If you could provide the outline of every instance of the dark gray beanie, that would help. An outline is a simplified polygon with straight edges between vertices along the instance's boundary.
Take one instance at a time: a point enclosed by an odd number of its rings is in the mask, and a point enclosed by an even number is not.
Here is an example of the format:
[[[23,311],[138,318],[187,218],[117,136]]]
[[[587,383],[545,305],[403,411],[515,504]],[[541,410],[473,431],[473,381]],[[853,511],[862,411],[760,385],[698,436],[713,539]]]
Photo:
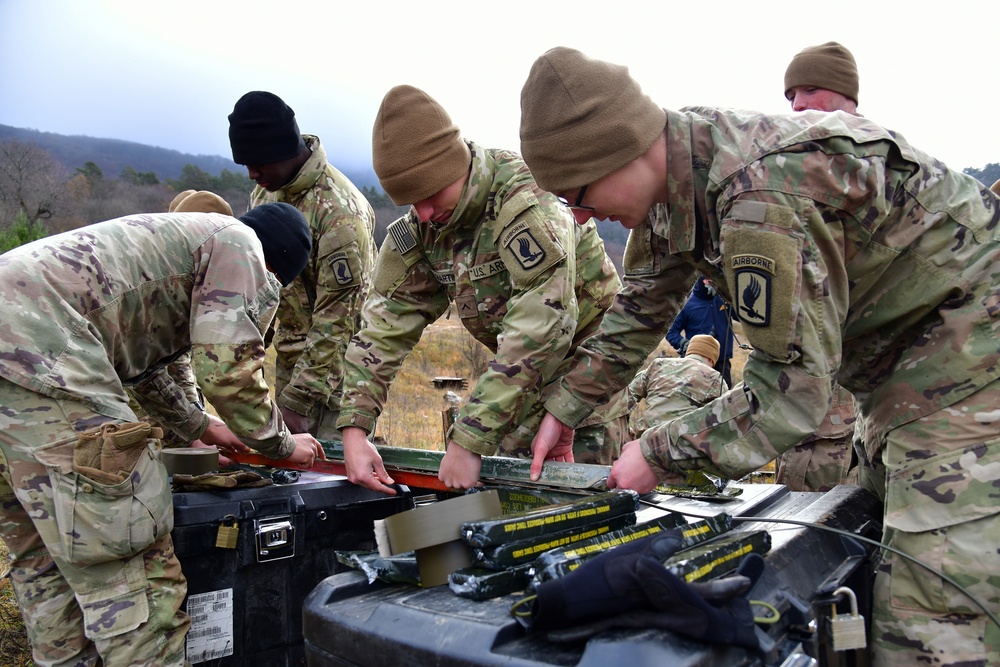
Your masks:
[[[261,243],[265,260],[276,273],[283,286],[287,286],[298,277],[308,262],[312,246],[311,234],[306,220],[299,210],[286,202],[266,203],[252,209],[238,219],[255,231]]]
[[[229,134],[234,163],[245,165],[261,165],[284,161],[296,157],[304,145],[293,111],[282,99],[270,92],[254,91],[246,94],[237,101],[233,111],[228,117],[230,125]]]

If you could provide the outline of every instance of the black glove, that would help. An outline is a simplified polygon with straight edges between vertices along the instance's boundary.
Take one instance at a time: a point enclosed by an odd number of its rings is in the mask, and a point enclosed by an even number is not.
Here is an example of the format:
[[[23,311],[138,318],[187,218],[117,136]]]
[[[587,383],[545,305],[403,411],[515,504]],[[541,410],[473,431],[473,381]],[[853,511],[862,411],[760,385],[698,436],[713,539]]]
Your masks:
[[[586,562],[570,574],[544,583],[538,589],[531,616],[518,619],[532,632],[548,632],[548,638],[557,641],[577,641],[611,627],[658,627],[709,642],[758,648],[752,612],[748,601],[741,596],[750,589],[763,571],[764,561],[758,554],[749,554],[734,575],[703,583],[689,584],[667,570],[662,563],[677,551],[681,543],[680,531],[672,530],[663,534],[643,539],[608,551]]]
[[[648,560],[659,566],[679,548],[682,538],[679,530],[671,530],[663,534],[630,542],[604,552],[586,561],[570,574],[544,582],[538,587],[530,616],[517,617],[532,632],[544,632],[552,629],[571,626],[600,618],[618,615],[639,608],[650,608],[644,589],[645,583],[637,570],[637,562]]]

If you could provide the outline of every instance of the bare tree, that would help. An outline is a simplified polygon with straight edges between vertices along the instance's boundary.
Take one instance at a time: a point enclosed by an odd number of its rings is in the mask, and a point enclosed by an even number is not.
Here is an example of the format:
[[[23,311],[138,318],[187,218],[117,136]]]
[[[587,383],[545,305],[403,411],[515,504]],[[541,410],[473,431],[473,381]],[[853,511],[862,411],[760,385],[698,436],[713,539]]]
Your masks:
[[[64,170],[51,154],[34,144],[11,140],[0,142],[0,229],[10,225],[18,211],[24,211],[30,223],[48,220],[57,211],[66,181]]]

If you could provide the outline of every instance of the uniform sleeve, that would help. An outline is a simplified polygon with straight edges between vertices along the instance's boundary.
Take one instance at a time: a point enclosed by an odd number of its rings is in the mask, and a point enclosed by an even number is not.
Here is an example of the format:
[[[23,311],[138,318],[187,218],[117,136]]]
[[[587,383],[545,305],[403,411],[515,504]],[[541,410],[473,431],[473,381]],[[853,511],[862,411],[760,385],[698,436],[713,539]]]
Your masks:
[[[345,357],[344,385],[337,427],[357,426],[371,433],[387,399],[389,387],[406,358],[419,340],[425,327],[439,318],[447,308],[449,299],[446,288],[437,281],[428,263],[421,258],[404,259],[387,236],[380,251],[374,272],[372,293],[365,304],[363,314],[364,325],[348,346]]]
[[[648,388],[647,381],[648,369],[645,369],[636,374],[636,375],[629,385],[629,391],[631,396],[637,401],[646,397]]]
[[[599,332],[585,341],[576,351],[569,372],[544,391],[545,408],[563,423],[574,428],[594,410],[627,385],[636,371],[660,342],[668,325],[680,308],[696,273],[695,269],[666,252],[666,241],[653,234],[649,223],[643,223],[630,233],[624,260],[625,275],[624,286],[603,318]]]
[[[727,284],[744,327],[744,332],[754,349],[744,369],[743,385],[700,409],[643,434],[641,441],[644,455],[654,470],[678,473],[702,468],[729,478],[737,478],[764,465],[817,430],[827,412],[832,398],[833,379],[839,367],[841,351],[840,325],[846,318],[848,291],[842,252],[843,246],[842,229],[833,216],[823,217],[811,201],[779,194],[755,192],[733,203],[722,222],[722,241],[726,250],[724,270]]]
[[[166,367],[162,367],[138,380],[131,388],[141,406],[149,416],[175,433],[183,442],[190,442],[199,438],[207,427],[209,421],[206,413],[196,406],[182,386],[177,383]]]
[[[553,378],[572,347],[579,315],[579,305],[576,298],[576,225],[561,205],[539,203],[530,192],[525,191],[505,201],[498,215],[498,225],[495,231],[498,252],[510,275],[511,289],[494,359],[477,381],[470,399],[463,407],[449,434],[449,439],[468,450],[483,455],[495,455],[503,438],[515,428],[524,406],[539,401],[542,387]]]
[[[247,254],[260,251],[235,242],[227,243],[217,238],[212,249],[204,249],[198,263],[203,267],[194,287],[191,320],[192,365],[203,393],[225,423],[246,445],[271,458],[287,458],[295,448],[295,442],[281,419],[277,405],[271,398],[263,373],[265,354],[263,334],[273,317],[277,301],[278,283],[267,273],[262,261],[249,260]]]
[[[372,239],[366,223],[360,216],[339,214],[329,217],[320,224],[324,231],[317,241],[316,264],[316,285],[312,312],[305,315],[304,321],[311,321],[302,349],[288,382],[277,402],[300,414],[308,415],[316,404],[323,404],[335,411],[341,397],[337,394],[344,371],[344,357],[348,344],[358,327],[373,263]],[[299,302],[304,297],[308,300],[308,295],[299,294]]]
[[[673,348],[679,352],[683,352],[684,348],[683,345],[684,337],[680,333],[685,330],[687,317],[686,308],[682,307],[680,311],[671,324],[666,334],[666,338]]]

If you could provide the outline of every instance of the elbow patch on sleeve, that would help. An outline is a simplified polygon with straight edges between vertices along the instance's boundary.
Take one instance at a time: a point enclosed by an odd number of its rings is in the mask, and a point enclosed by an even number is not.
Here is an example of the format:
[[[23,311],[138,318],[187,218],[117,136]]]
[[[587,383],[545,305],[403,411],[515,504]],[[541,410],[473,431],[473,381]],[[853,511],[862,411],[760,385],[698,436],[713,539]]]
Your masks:
[[[498,217],[498,230],[497,247],[507,268],[514,286],[523,286],[529,284],[538,276],[565,259],[567,252],[549,228],[549,222],[538,205],[533,193],[529,191],[521,191],[504,204]]]

